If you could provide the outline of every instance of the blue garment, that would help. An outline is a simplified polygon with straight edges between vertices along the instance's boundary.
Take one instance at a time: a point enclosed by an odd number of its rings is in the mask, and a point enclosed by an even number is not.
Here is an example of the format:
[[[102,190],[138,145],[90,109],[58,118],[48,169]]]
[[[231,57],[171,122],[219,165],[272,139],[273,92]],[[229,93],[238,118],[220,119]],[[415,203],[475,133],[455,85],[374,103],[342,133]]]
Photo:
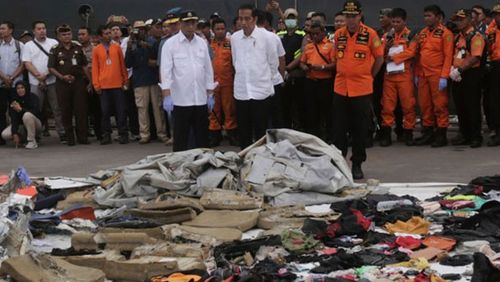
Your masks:
[[[149,86],[158,84],[159,80],[159,71],[158,67],[149,65],[149,60],[155,57],[153,46],[149,47],[134,46],[133,48],[128,48],[125,57],[125,61],[127,68],[133,68],[132,85],[133,88],[145,86]]]

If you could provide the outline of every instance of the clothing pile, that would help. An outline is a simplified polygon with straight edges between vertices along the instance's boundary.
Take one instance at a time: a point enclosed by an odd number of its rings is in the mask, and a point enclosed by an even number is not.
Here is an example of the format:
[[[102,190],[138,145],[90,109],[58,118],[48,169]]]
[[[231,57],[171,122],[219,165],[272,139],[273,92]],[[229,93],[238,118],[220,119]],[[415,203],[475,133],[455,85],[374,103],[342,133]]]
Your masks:
[[[338,150],[309,135],[286,130],[270,130],[266,137],[239,154],[201,149],[151,156],[134,164],[93,174],[86,179],[51,178],[33,179],[21,168],[0,179],[0,261],[0,277],[24,281],[203,281],[392,281],[418,282],[465,281],[483,282],[500,281],[500,176],[478,177],[466,185],[456,185],[451,189],[441,189],[429,197],[418,193],[418,189],[401,190],[384,188],[382,184],[363,185],[354,183],[344,160]]]

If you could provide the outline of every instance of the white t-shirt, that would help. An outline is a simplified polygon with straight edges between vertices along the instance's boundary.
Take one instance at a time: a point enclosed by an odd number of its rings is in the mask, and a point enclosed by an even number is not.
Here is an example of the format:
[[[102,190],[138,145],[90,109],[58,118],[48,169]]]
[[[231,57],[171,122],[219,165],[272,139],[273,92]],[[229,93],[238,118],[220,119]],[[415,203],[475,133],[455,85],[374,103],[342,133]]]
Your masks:
[[[22,56],[22,62],[31,62],[41,75],[47,75],[46,84],[49,85],[55,83],[56,79],[54,75],[49,75],[48,64],[48,56],[36,46],[33,41],[28,41],[25,45],[23,49]],[[35,41],[49,54],[53,46],[58,45],[58,41],[50,38],[46,38],[43,42]],[[29,80],[30,84],[34,85],[38,85],[39,83],[38,79],[29,72]]]

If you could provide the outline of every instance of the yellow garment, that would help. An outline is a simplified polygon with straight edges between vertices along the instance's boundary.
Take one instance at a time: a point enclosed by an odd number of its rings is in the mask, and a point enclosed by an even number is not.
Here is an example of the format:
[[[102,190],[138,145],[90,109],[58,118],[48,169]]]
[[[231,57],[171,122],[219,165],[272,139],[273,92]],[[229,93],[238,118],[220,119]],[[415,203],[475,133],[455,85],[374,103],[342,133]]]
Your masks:
[[[201,281],[201,277],[197,275],[188,275],[180,273],[174,273],[167,277],[161,276],[151,277],[151,282],[197,282]]]
[[[455,196],[447,196],[444,198],[445,200],[460,201],[473,201],[475,200],[477,196],[473,195],[457,195]]]
[[[412,217],[411,219],[405,222],[398,220],[395,224],[389,223],[385,224],[385,229],[392,234],[396,233],[419,234],[424,235],[428,233],[431,223],[427,221],[420,217]]]
[[[425,258],[416,258],[408,261],[395,264],[387,265],[390,267],[399,267],[414,268],[419,270],[423,270],[429,267],[430,266],[428,262]]]

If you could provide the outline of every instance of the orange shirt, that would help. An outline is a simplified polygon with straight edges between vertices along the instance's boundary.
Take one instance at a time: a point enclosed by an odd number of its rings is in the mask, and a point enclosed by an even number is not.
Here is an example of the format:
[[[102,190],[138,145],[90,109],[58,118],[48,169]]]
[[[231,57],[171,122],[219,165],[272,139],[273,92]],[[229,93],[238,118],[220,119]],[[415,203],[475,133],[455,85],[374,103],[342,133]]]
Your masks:
[[[454,44],[453,35],[444,25],[440,24],[432,30],[428,27],[424,28],[415,39],[417,42],[419,52],[418,53],[417,67],[419,68],[422,76],[438,76],[444,78],[448,78],[452,62]]]
[[[453,66],[457,68],[462,68],[467,60],[469,60],[474,57],[480,57],[483,55],[483,51],[485,47],[485,41],[482,35],[478,32],[472,27],[465,33],[458,33],[456,40],[455,49],[453,61]],[[470,44],[470,50],[467,49],[467,37],[469,37],[471,33],[475,33],[474,34],[471,39]],[[480,62],[479,61],[471,67],[476,68],[480,66]]]
[[[490,60],[496,62],[500,62],[500,30],[495,24],[494,26],[490,26],[487,31],[487,33],[489,52]]]
[[[301,58],[301,62],[310,65],[326,65],[330,64],[335,60],[334,55],[333,49],[334,47],[332,42],[325,37],[317,46],[314,42],[309,43],[305,46],[304,51]],[[309,70],[306,75],[308,79],[327,79],[332,78],[332,71],[330,70],[321,71],[315,70]],[[327,61],[326,61],[319,55],[318,50],[323,56]]]
[[[410,34],[410,30],[406,27],[399,33],[395,33],[393,37],[393,43],[392,47],[396,47],[403,46],[403,52],[402,52],[393,56],[392,55],[394,63],[399,64],[404,62],[405,68],[404,73],[385,73],[385,79],[389,79],[395,81],[402,81],[413,78],[413,72],[412,70],[413,64],[412,60],[416,53],[416,44],[411,41]],[[382,44],[387,53],[388,51],[388,47],[386,51],[387,37],[387,33],[385,33],[382,39]]]
[[[219,84],[219,86],[228,86],[233,85],[234,79],[234,70],[232,62],[231,44],[229,38],[225,38],[222,42],[220,42],[213,40],[210,45],[213,51],[214,56],[212,60],[212,63],[214,71],[214,78]]]
[[[122,88],[127,83],[128,79],[127,69],[126,69],[122,51],[119,45],[111,43],[108,51],[103,44],[100,44],[93,49],[92,56],[92,82],[95,89],[109,89]]]
[[[334,50],[336,61],[336,68],[337,72],[334,89],[335,93],[345,96],[352,96],[354,97],[368,95],[373,92],[373,83],[372,68],[376,58],[383,57],[384,50],[380,40],[375,30],[361,23],[358,30],[353,36],[348,31],[346,27],[341,28],[335,32],[335,38],[336,42]]]

